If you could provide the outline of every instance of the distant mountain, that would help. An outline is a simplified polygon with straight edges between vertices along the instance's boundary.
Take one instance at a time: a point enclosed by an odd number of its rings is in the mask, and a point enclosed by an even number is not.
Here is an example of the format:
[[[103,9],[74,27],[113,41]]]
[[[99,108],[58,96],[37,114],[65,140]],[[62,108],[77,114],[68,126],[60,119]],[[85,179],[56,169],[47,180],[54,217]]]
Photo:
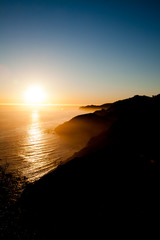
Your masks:
[[[107,110],[106,110],[103,108],[94,112],[95,113],[89,113],[81,115],[79,115],[68,121],[60,125],[55,128],[55,132],[61,135],[62,136],[66,136],[70,138],[81,138],[80,140],[86,139],[88,140],[92,137],[97,135],[103,131],[108,129],[114,121],[115,116],[114,118],[113,114],[107,114],[109,113],[108,110],[111,106],[111,104],[107,104]],[[98,106],[91,105],[92,107],[96,109]],[[106,106],[106,104],[102,105],[100,106]],[[83,108],[87,108],[90,106],[87,106]]]
[[[92,110],[96,110],[105,109],[105,110],[109,108],[110,107],[112,103],[104,103],[106,104],[98,105],[93,105],[81,106],[80,109],[85,110],[91,109]]]
[[[78,138],[85,139],[89,140],[92,136],[96,136],[97,135],[103,131],[109,128],[113,121],[113,118],[108,116],[108,117],[103,116],[103,112],[105,114],[107,113],[103,110],[88,114],[86,114],[75,117],[69,121],[62,124],[55,128],[55,132],[61,135],[62,136],[66,136],[70,138]]]

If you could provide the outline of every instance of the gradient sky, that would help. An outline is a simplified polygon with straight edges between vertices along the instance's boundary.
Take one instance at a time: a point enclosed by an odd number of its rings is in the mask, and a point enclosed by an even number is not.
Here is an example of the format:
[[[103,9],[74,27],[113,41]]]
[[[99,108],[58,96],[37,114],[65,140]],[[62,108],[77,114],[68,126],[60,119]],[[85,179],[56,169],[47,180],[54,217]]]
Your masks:
[[[160,0],[149,0],[71,0],[0,0],[0,102],[14,102],[19,103],[24,102],[24,93],[29,86],[36,85],[41,85],[48,95],[48,103],[77,103],[97,104],[130,97],[136,94],[147,95],[151,96],[160,93]]]

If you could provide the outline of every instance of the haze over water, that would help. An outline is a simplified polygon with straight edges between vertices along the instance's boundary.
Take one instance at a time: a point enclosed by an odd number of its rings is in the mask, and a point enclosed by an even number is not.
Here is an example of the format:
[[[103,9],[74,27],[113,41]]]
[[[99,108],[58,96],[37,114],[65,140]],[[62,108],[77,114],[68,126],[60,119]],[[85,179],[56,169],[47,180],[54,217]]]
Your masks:
[[[23,178],[24,177],[30,182],[34,181],[38,179],[42,176],[55,168],[59,162],[65,160],[70,156],[76,151],[83,147],[84,143],[74,144],[65,140],[60,137],[54,132],[54,128],[58,125],[66,121],[79,114],[84,113],[78,109],[78,106],[62,106],[58,105],[30,106],[18,105],[8,106],[4,106],[0,105],[0,116],[1,114],[0,123],[0,166],[4,167],[8,164],[7,171],[8,172]]]

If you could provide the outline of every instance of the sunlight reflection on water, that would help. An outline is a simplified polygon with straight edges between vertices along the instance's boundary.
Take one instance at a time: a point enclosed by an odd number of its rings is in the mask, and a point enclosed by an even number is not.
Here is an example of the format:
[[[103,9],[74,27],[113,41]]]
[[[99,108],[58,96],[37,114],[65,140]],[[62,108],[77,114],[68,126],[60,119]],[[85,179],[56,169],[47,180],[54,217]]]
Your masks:
[[[28,135],[26,141],[26,153],[30,152],[31,149],[33,154],[26,160],[33,162],[36,160],[36,155],[41,153],[40,143],[41,145],[42,139],[42,133],[40,128],[39,117],[37,110],[35,113],[35,110],[32,114],[32,123],[29,127],[28,131]]]
[[[1,187],[5,193],[1,199],[0,197],[0,212],[6,208],[10,201],[15,201],[21,193],[25,187],[27,182],[34,182],[46,174],[52,171],[57,167],[59,163],[64,161],[74,153],[84,147],[85,142],[81,143],[70,142],[63,139],[55,133],[53,129],[58,125],[66,121],[79,114],[86,113],[86,111],[80,111],[76,106],[25,106],[12,106],[0,106],[0,179]]]
[[[31,182],[37,180],[42,176],[56,168],[60,161],[64,161],[65,160],[72,155],[75,151],[79,150],[83,146],[63,141],[53,130],[56,126],[70,119],[76,115],[82,114],[82,111],[79,111],[77,107],[73,107],[51,106],[36,107],[18,106],[0,106],[0,112],[1,116],[0,121],[0,165],[3,166],[7,163],[9,167],[7,168],[8,172],[17,176],[25,177],[27,181]]]
[[[53,159],[49,154],[51,150],[49,146],[49,139],[50,135],[44,133],[41,123],[39,119],[39,114],[38,110],[34,110],[31,114],[31,123],[28,128],[26,137],[23,144],[24,145],[23,154],[20,155],[23,156],[24,161],[28,163],[28,167],[24,169],[23,174],[31,181],[38,179],[52,169],[53,170],[56,166],[56,157],[55,155]],[[52,135],[52,138],[54,138],[54,135]],[[53,145],[52,147],[52,153],[53,151]]]

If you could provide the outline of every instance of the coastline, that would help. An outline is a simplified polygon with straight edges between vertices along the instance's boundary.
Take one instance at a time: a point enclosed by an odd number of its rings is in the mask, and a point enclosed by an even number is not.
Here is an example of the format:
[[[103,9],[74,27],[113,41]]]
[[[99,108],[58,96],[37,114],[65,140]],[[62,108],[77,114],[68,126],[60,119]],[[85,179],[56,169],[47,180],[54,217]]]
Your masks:
[[[11,222],[8,231],[6,232],[7,236],[11,237],[14,229],[15,235],[19,236],[23,239],[50,239],[50,236],[60,237],[73,236],[96,236],[100,238],[106,236],[110,233],[114,234],[115,228],[120,234],[127,234],[126,229],[131,232],[137,235],[139,230],[143,235],[145,230],[148,226],[151,231],[156,223],[156,218],[159,216],[160,210],[159,202],[160,198],[157,190],[160,182],[160,173],[159,175],[160,164],[159,145],[157,140],[160,133],[160,128],[159,124],[160,120],[159,114],[160,100],[160,95],[153,97],[138,96],[113,103],[107,111],[101,111],[92,114],[93,120],[96,114],[104,120],[105,124],[102,124],[100,130],[97,135],[91,136],[85,148],[76,153],[63,164],[57,167],[57,169],[43,177],[33,184],[28,185],[20,198],[11,210],[15,213],[11,217]],[[73,119],[61,126],[61,131],[73,123]],[[108,128],[104,127],[108,118],[113,121]],[[77,134],[76,127],[72,133],[73,138]],[[80,117],[83,123],[83,121],[86,116]],[[87,115],[87,121],[91,117]]]

